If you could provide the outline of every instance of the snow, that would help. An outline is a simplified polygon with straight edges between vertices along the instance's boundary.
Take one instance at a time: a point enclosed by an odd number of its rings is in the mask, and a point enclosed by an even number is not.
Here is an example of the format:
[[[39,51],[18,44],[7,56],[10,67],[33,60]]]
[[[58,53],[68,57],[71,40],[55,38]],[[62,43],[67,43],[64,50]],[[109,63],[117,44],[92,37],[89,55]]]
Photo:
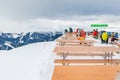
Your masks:
[[[5,51],[1,50],[0,53],[0,80],[51,80],[54,69],[54,60],[56,59],[63,58],[59,56],[54,55],[56,54],[52,52],[56,45],[55,41],[51,42],[43,42],[31,44],[17,48],[15,48],[9,51]],[[88,57],[78,56],[80,57],[74,56],[70,56],[66,58],[69,59],[89,59],[87,58],[92,59],[102,59],[102,57]],[[95,43],[94,46],[116,46],[111,44],[108,45],[104,44],[100,44],[100,40],[97,40],[90,37],[87,37],[87,39],[91,40],[95,40],[99,43]],[[120,54],[115,54],[117,55],[112,58],[119,59],[120,59]]]
[[[9,51],[0,51],[0,80],[51,80],[52,75],[54,67],[54,62],[53,64],[54,59],[54,55],[53,52],[52,52],[55,46],[55,42],[42,42],[40,43],[36,43],[32,44],[17,48],[14,49]]]
[[[5,41],[4,45],[6,45],[12,48],[13,50],[14,48],[11,44],[10,46],[11,42],[7,41]],[[7,50],[7,49],[6,48],[6,50]]]

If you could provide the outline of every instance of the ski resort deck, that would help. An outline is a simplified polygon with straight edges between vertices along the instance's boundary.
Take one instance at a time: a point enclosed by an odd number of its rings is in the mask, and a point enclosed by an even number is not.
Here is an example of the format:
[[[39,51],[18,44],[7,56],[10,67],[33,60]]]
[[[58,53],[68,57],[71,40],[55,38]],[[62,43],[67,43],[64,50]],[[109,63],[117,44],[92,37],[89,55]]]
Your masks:
[[[89,37],[86,38],[88,39],[82,40],[76,40],[75,36],[71,36],[74,35],[69,33],[56,40],[57,44],[55,45],[58,45],[54,48],[53,53],[54,51],[55,55],[61,57],[58,59],[57,57],[54,62],[55,66],[52,78],[52,80],[116,80],[116,78],[120,72],[120,59],[115,59],[114,56],[119,55],[120,51],[120,47],[119,49],[116,45],[101,45],[103,44],[99,45],[101,43],[96,40]],[[81,58],[83,57],[87,57],[85,59]],[[99,46],[94,45],[94,44],[98,44]],[[99,59],[95,57],[98,56],[99,58]]]

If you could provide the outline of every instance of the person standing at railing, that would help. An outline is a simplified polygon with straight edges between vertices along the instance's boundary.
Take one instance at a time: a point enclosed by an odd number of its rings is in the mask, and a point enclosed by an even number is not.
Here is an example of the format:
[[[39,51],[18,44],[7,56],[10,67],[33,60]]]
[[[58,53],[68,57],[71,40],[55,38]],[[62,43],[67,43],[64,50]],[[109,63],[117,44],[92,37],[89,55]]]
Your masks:
[[[97,39],[98,39],[98,30],[97,29],[95,30],[94,28],[93,33],[93,37]]]
[[[69,31],[67,29],[64,30],[65,34]]]
[[[112,36],[111,40],[111,44],[117,44],[118,38],[117,38],[114,36]]]
[[[103,31],[102,36],[102,43],[108,43],[108,33],[105,31]]]
[[[73,31],[73,30],[70,26],[69,28],[69,32],[72,33]]]
[[[86,32],[82,29],[80,32],[80,38],[81,36],[84,40],[86,37]]]

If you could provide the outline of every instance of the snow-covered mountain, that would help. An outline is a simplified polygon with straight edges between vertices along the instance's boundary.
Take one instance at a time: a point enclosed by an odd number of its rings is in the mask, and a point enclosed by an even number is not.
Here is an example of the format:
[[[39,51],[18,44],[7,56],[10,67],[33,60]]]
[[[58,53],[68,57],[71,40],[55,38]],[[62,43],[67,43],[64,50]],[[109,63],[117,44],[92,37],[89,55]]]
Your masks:
[[[55,46],[55,42],[51,41],[49,42],[41,42],[28,45],[13,49],[8,51],[2,50],[0,50],[0,65],[1,63],[0,68],[0,80],[51,80],[51,79],[53,72],[54,68],[54,64],[55,54],[53,54],[53,50],[56,45]]]
[[[0,50],[11,50],[11,49],[19,47],[25,45],[32,43],[40,42],[53,41],[64,33],[60,32],[29,32],[27,33],[0,33]]]

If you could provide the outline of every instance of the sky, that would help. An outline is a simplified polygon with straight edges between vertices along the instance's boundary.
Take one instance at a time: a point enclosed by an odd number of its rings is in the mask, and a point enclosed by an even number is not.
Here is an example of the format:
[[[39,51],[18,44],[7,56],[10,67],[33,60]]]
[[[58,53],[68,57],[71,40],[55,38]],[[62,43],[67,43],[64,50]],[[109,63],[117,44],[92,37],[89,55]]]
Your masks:
[[[107,23],[111,27],[116,26],[114,27],[119,27],[120,23],[119,24],[120,16],[120,4],[119,6],[120,1],[118,0],[0,0],[0,32],[10,32],[32,31],[42,31],[47,29],[50,30],[63,30],[64,28],[68,28],[68,26],[76,26],[84,28],[89,28],[90,26],[88,25],[95,23]],[[19,31],[18,29],[19,27]]]

